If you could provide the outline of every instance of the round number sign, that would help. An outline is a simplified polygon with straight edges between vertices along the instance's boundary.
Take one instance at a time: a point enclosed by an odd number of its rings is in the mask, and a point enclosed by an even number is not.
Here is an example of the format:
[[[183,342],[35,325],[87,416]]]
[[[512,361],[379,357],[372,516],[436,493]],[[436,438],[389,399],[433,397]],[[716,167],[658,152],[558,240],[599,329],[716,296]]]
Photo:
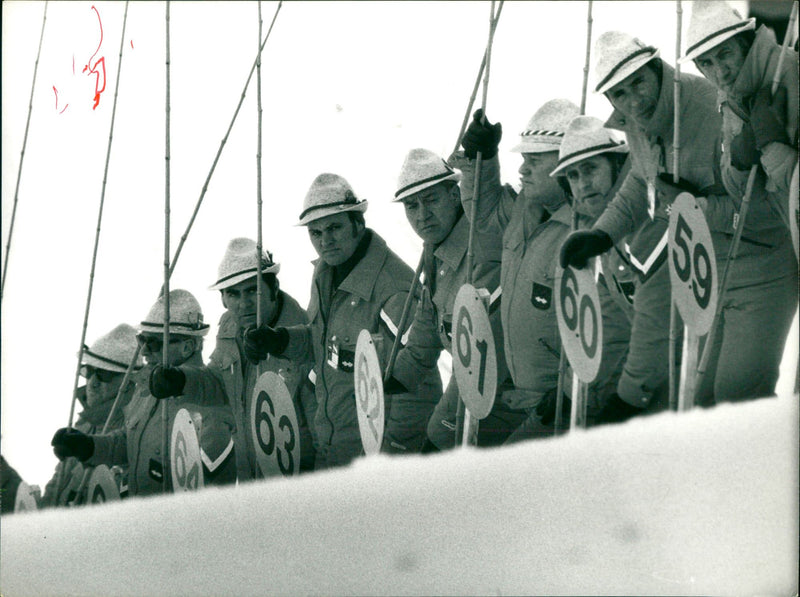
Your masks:
[[[453,368],[460,396],[473,418],[480,420],[486,417],[493,407],[497,384],[497,360],[494,341],[485,303],[478,290],[469,284],[464,284],[457,293],[453,310],[454,331],[452,344]]]
[[[555,295],[557,320],[563,348],[575,375],[584,383],[590,383],[596,378],[601,363],[603,342],[601,307],[595,279],[591,268],[576,269],[569,267],[565,270],[557,264],[555,279]]]
[[[254,387],[251,403],[250,428],[259,469],[263,478],[277,475],[290,476],[295,475],[299,472],[300,458],[300,440],[298,420],[292,397],[283,379],[276,373],[269,371],[259,377]]]
[[[365,453],[369,455],[379,453],[382,444],[384,429],[384,399],[381,369],[373,340],[368,330],[361,330],[358,337],[356,346],[354,375],[355,391],[359,429]]]
[[[86,497],[88,503],[92,504],[103,503],[107,501],[114,501],[120,499],[119,491],[114,476],[109,468],[105,465],[98,465],[94,469],[88,481]]]
[[[197,431],[193,420],[189,412],[185,409],[181,409],[176,413],[173,423],[170,446],[170,463],[173,492],[193,491],[203,487],[203,472]],[[91,494],[88,499],[92,499]]]
[[[717,278],[715,254],[708,226],[702,211],[691,194],[682,192],[676,199],[671,208],[668,236],[669,246],[669,267],[673,299],[686,326],[690,328],[699,336],[706,334],[712,325],[717,302]]]

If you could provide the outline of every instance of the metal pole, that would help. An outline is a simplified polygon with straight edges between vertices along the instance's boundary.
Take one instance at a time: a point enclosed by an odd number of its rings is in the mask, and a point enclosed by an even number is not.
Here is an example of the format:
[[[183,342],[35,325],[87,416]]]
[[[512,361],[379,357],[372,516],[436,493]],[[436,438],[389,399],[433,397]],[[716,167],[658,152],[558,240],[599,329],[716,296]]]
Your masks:
[[[257,274],[256,287],[257,291],[256,326],[260,328],[263,323],[261,309],[263,293],[262,264],[262,242],[263,238],[262,221],[262,138],[263,123],[261,77],[261,40],[263,24],[262,19],[261,0],[258,0],[258,47],[256,63],[257,75],[257,148],[256,159],[257,181],[257,241],[256,252]],[[260,377],[261,371],[260,361],[256,366],[257,377]]]
[[[680,62],[682,23],[682,11],[681,0],[676,0],[677,27],[676,40],[676,62],[674,72],[674,93],[673,174],[673,181],[677,184],[680,179],[679,155],[680,151]],[[677,372],[677,360],[676,355],[678,327],[678,314],[675,302],[670,300],[669,347],[669,359],[669,408],[673,411],[677,410],[678,405],[679,379]]]
[[[586,54],[582,87],[582,96],[580,108],[580,114],[584,116],[586,105],[588,80],[590,65],[592,26],[593,21],[592,16],[592,0],[589,0],[588,4],[587,25],[587,33]]]

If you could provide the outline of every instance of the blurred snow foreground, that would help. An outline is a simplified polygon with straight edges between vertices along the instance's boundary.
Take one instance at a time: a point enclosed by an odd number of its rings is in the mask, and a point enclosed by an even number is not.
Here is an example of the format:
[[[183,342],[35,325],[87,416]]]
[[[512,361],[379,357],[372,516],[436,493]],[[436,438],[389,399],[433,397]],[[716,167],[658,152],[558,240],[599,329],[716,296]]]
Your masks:
[[[342,470],[181,495],[128,501],[86,508],[18,514],[3,520],[1,593],[9,597],[36,595],[401,595],[616,594],[797,595],[798,585],[798,401],[796,395],[681,414],[667,413],[617,426],[572,433],[566,437],[483,451],[471,449],[425,457],[367,457]]]

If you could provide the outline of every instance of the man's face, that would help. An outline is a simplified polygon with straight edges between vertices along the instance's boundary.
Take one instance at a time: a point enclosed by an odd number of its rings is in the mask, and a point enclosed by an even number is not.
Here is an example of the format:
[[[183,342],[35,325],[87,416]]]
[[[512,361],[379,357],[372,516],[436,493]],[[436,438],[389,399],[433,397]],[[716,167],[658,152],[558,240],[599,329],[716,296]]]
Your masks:
[[[353,255],[364,232],[364,227],[351,221],[347,213],[338,213],[310,222],[307,226],[310,240],[319,257],[329,266],[336,266],[342,264]]]
[[[90,407],[114,400],[120,387],[124,374],[90,366],[84,366],[84,374],[87,380],[86,387],[86,396],[87,406]]]
[[[735,36],[725,41],[699,56],[694,62],[703,75],[718,88],[726,93],[731,91],[746,57],[744,50]]]
[[[606,95],[614,108],[633,121],[641,127],[646,127],[653,115],[657,105],[660,93],[660,82],[654,70],[645,64],[633,73],[607,91]]]
[[[402,200],[407,218],[410,224],[419,237],[425,242],[437,245],[447,237],[455,224],[461,211],[460,202],[460,194],[457,186],[439,183],[407,197]]]
[[[607,204],[607,194],[613,186],[613,169],[611,161],[603,155],[596,155],[571,165],[564,170],[565,176],[569,184],[574,200],[575,211],[596,220],[603,212]]]
[[[522,153],[523,162],[519,169],[520,179],[524,196],[529,200],[542,206],[552,213],[564,200],[564,193],[557,181],[548,175],[556,168],[558,160],[558,151],[537,153]]]
[[[232,314],[236,320],[239,327],[243,329],[257,325],[257,277],[253,277],[221,290],[223,304]],[[273,318],[277,305],[268,286],[263,283],[260,307],[261,323],[268,323]]]
[[[137,336],[137,340],[142,347],[142,354],[145,360],[148,365],[158,365],[163,364],[163,336],[149,333],[141,333]],[[191,337],[170,334],[169,352],[169,359],[168,366],[176,366],[184,362],[194,353],[194,345]]]

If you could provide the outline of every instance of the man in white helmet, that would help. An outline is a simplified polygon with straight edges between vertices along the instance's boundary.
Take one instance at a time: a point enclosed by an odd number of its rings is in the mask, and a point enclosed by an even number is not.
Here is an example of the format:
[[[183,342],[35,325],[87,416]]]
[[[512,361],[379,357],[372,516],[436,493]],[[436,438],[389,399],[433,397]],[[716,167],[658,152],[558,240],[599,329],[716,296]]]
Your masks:
[[[201,414],[203,422],[199,438],[204,462],[215,463],[204,471],[205,484],[225,484],[235,482],[236,469],[231,434],[234,424],[224,387],[220,379],[202,364],[202,337],[208,333],[209,326],[204,323],[200,305],[192,294],[185,290],[174,290],[169,293],[170,330],[169,361],[163,364],[163,328],[165,309],[163,296],[153,305],[137,336],[147,365],[137,377],[136,392],[124,410],[125,424],[121,429],[104,435],[86,434],[74,428],[60,428],[51,441],[58,459],[73,457],[90,466],[102,465],[129,465],[129,491],[131,496],[145,496],[163,492],[164,475],[169,480],[168,464],[169,456],[163,453],[162,405],[166,405],[169,425],[180,408]],[[186,375],[193,370],[201,371],[189,388]]]
[[[502,134],[502,126],[484,121],[482,111],[477,111],[462,140],[464,153],[452,156],[451,163],[463,171],[462,200],[466,214],[470,214],[476,194],[475,229],[486,234],[495,234],[503,243],[501,274],[502,299],[501,310],[506,359],[516,391],[504,393],[502,397],[509,407],[526,413],[525,420],[506,441],[511,442],[552,435],[559,373],[560,341],[554,303],[554,281],[559,246],[570,230],[572,212],[565,191],[549,174],[557,165],[559,148],[568,123],[580,113],[578,107],[567,99],[554,99],[543,104],[532,117],[513,151],[522,153],[522,163],[519,169],[521,188],[519,195],[510,185],[501,183],[497,153]],[[480,150],[482,157],[479,192],[473,190],[476,155]],[[568,401],[564,400],[564,410],[568,409]]]
[[[318,445],[316,469],[345,465],[363,453],[357,418],[353,371],[356,341],[361,330],[366,329],[376,338],[376,347],[382,362],[386,363],[395,335],[405,333],[397,328],[414,272],[390,249],[379,235],[366,227],[363,214],[367,206],[366,200],[359,200],[348,182],[340,176],[328,173],[317,176],[306,195],[299,224],[307,227],[311,242],[320,257],[315,266],[308,315],[310,323],[306,325],[273,328],[267,325],[245,332],[245,352],[252,361],[264,360],[268,354],[281,356],[295,362],[313,362],[316,376],[317,410],[314,425]],[[419,452],[425,440],[425,428],[432,409],[441,395],[441,381],[437,371],[430,371],[416,393],[403,393],[392,396],[388,402],[382,451],[393,453]]]
[[[401,388],[415,389],[427,370],[435,367],[442,350],[452,351],[453,311],[456,296],[462,285],[470,281],[467,266],[469,224],[462,207],[459,185],[461,174],[449,166],[441,157],[426,149],[413,149],[407,155],[399,177],[394,200],[403,204],[408,222],[423,241],[424,283],[432,301],[432,314],[428,314],[425,309],[417,309],[407,344],[397,355],[393,376],[400,385],[387,384],[386,390],[391,392]],[[500,265],[502,245],[495,235],[475,234],[472,284],[477,288],[486,288],[491,294],[489,317],[497,350],[498,393],[511,387],[509,371],[505,363],[500,315]],[[455,445],[456,412],[459,398],[458,385],[452,376],[428,423],[426,451],[450,449]],[[502,400],[495,400],[494,408],[479,425],[478,446],[491,446],[501,444],[521,421],[521,413],[508,410]]]
[[[257,295],[258,268],[256,242],[246,238],[231,239],[218,270],[218,277],[211,289],[220,291],[223,304],[226,308],[219,323],[215,349],[209,360],[209,368],[221,377],[227,390],[237,427],[235,437],[238,478],[240,482],[256,478],[259,474],[255,449],[250,431],[250,416],[254,389],[257,379],[257,368],[243,356],[243,335],[246,328],[256,325],[258,311],[264,324],[274,327],[307,324],[307,316],[296,300],[280,288],[277,276],[281,265],[274,262],[271,253],[263,251],[261,256],[262,288],[260,308]],[[297,363],[269,354],[261,363],[261,373],[271,371],[281,376],[293,398],[299,427],[300,457],[299,472],[313,471],[315,454],[314,443],[309,421],[313,421],[316,409],[316,399],[313,385],[308,377],[310,365],[306,363]]]
[[[83,433],[96,434],[103,432],[112,432],[121,428],[124,423],[123,409],[130,402],[135,387],[132,378],[120,392],[124,374],[137,352],[136,329],[129,325],[122,323],[83,350],[81,372],[87,384],[77,389],[77,399],[82,407],[74,427]],[[68,458],[57,465],[54,475],[45,487],[43,506],[66,505],[74,500],[83,480],[85,469],[82,463],[75,458]],[[142,358],[138,356],[132,372],[138,372],[142,366]],[[127,474],[127,467],[120,468],[120,473]],[[119,402],[114,403],[119,392]]]

